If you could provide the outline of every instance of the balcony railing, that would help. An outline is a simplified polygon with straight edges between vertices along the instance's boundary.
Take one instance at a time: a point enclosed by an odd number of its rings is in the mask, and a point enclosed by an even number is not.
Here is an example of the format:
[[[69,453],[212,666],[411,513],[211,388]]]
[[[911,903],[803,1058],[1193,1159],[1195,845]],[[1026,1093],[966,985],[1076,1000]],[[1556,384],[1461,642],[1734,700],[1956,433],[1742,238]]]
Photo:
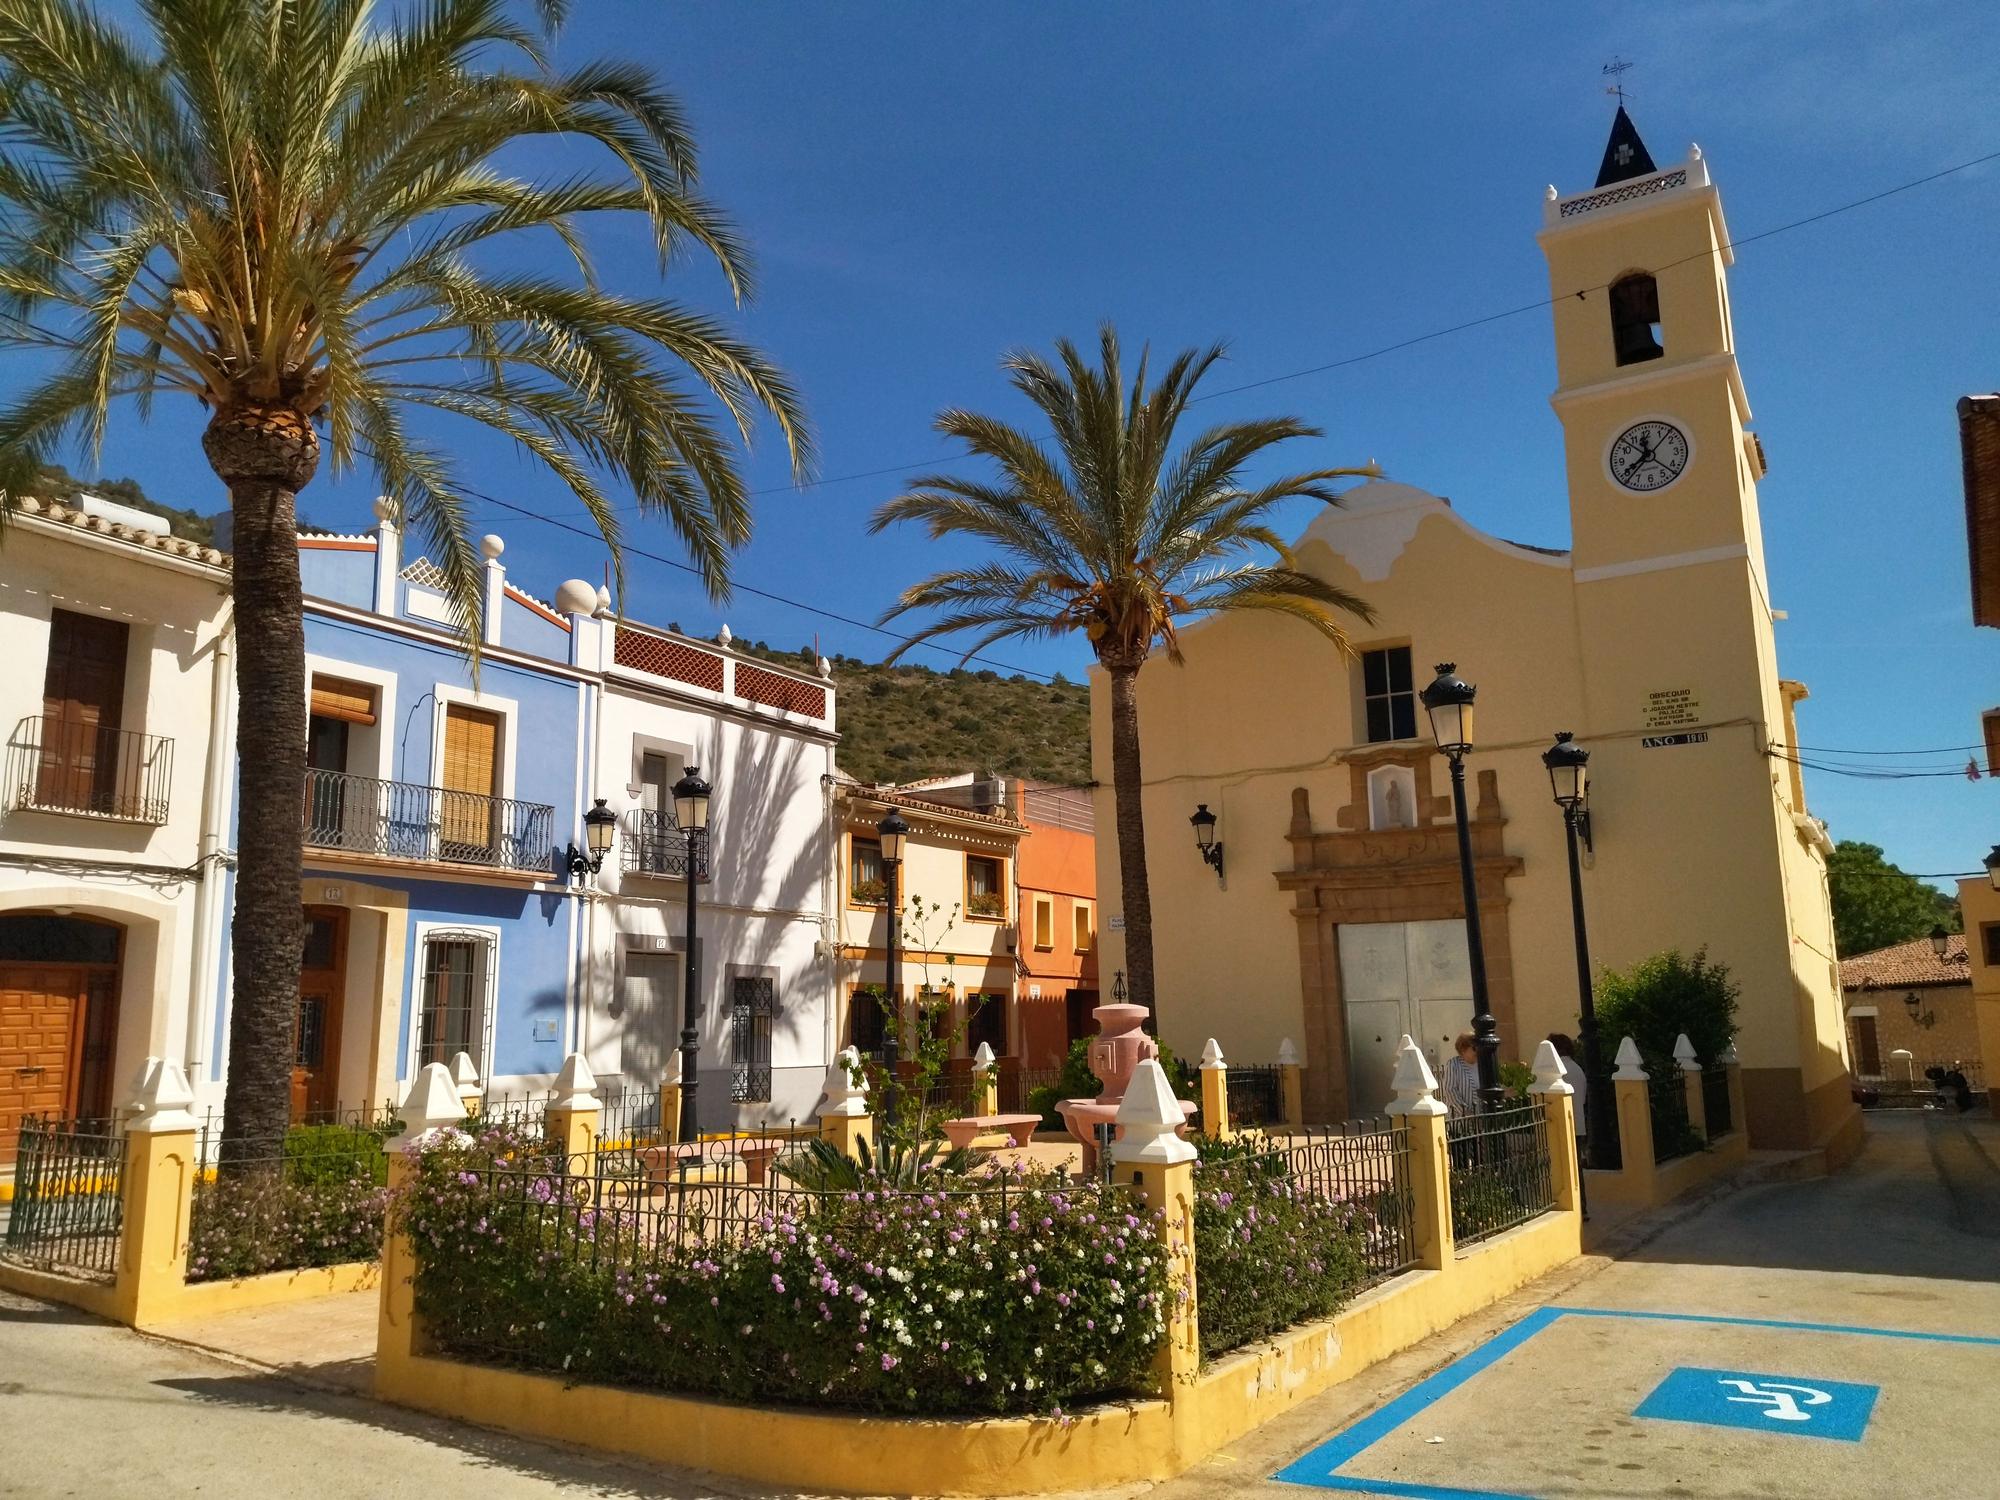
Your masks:
[[[553,806],[319,769],[307,770],[303,813],[305,842],[312,847],[378,857],[472,865],[546,874],[553,869],[554,813]]]
[[[685,880],[688,872],[690,834],[678,826],[671,812],[633,808],[623,816],[620,869],[625,873]],[[712,834],[704,833],[697,842],[695,879],[704,882],[710,879]]]
[[[152,824],[167,822],[174,742],[170,738],[47,716],[22,718],[8,743],[7,790],[9,808],[64,813]]]

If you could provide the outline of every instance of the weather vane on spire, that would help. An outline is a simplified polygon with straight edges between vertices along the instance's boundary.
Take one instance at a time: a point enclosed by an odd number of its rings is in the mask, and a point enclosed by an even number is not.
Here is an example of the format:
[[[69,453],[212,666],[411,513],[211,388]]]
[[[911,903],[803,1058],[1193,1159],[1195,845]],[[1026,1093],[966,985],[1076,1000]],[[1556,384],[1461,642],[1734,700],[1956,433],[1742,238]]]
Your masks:
[[[1618,98],[1621,109],[1625,104],[1627,96],[1622,84],[1622,75],[1635,65],[1615,55],[1613,61],[1602,66],[1601,75],[1611,80],[1603,91]]]

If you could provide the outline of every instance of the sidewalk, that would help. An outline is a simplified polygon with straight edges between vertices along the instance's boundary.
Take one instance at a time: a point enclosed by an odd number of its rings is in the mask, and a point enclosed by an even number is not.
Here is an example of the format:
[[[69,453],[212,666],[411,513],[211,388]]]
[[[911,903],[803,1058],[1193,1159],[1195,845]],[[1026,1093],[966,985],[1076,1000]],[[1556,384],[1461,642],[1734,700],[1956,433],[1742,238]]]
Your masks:
[[[233,1313],[208,1319],[165,1325],[152,1336],[212,1353],[322,1389],[372,1395],[380,1291],[372,1288],[300,1302]]]

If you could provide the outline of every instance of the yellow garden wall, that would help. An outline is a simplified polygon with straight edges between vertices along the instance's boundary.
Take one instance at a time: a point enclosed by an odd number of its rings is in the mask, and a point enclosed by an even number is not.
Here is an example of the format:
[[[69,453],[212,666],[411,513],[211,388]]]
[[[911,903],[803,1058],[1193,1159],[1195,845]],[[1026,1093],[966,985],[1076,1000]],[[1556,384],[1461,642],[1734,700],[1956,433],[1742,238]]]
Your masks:
[[[763,1484],[817,1491],[981,1496],[1093,1489],[1173,1477],[1245,1433],[1572,1259],[1579,1253],[1579,1215],[1556,1210],[1469,1250],[1441,1270],[1408,1273],[1365,1294],[1342,1313],[1216,1361],[1171,1396],[1095,1408],[1065,1425],[1048,1418],[928,1421],[739,1406],[687,1397],[564,1382],[554,1377],[478,1366],[407,1351],[410,1287],[385,1283],[385,1335],[377,1360],[376,1395],[386,1401],[527,1436],[573,1443]]]

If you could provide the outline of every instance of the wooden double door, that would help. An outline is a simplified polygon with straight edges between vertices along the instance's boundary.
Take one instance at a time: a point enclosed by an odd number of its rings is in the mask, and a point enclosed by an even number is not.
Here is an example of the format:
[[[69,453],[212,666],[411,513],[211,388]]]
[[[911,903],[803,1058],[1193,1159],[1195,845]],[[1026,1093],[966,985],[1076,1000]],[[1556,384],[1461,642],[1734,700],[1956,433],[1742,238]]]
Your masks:
[[[67,1118],[104,1119],[110,1115],[120,971],[116,964],[0,961],[0,1165],[12,1164],[23,1118],[46,1113]]]

